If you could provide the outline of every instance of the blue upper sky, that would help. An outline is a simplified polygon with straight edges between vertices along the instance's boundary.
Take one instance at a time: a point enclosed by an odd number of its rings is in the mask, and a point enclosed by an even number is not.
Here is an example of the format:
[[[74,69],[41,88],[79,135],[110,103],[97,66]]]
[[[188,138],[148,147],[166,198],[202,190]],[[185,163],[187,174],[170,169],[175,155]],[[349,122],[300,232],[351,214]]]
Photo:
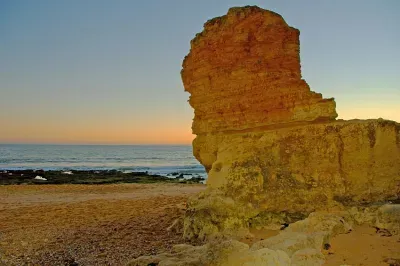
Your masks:
[[[231,6],[256,5],[276,12],[282,15],[289,25],[300,29],[302,73],[312,90],[320,92],[326,97],[335,97],[340,118],[385,118],[400,121],[400,0],[340,0],[332,1],[310,0],[241,1],[225,0],[157,0],[138,1],[132,0],[71,0],[67,1],[41,0],[0,0],[0,125],[0,142],[128,143],[188,143],[191,139],[190,128],[193,112],[187,102],[188,94],[184,92],[180,76],[182,60],[189,50],[189,43],[196,33],[201,31],[204,22],[214,17],[224,15]]]

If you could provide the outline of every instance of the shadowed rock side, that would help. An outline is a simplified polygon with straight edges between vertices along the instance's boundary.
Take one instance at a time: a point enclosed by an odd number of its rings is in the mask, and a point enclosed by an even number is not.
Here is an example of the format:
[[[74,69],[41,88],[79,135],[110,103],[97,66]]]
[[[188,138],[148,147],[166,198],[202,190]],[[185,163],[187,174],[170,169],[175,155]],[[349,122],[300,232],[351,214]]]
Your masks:
[[[287,25],[279,14],[256,7],[231,8],[227,15],[213,19],[205,23],[203,31],[192,40],[190,53],[185,57],[181,74],[185,90],[191,94],[189,101],[195,112],[192,130],[197,136],[193,143],[194,155],[205,167],[208,172],[208,190],[190,201],[184,224],[186,238],[205,238],[211,235],[245,233],[250,226],[292,222],[300,219],[317,210],[343,209],[347,206],[367,205],[397,199],[400,191],[400,126],[397,122],[382,120],[368,120],[336,121],[335,103],[333,99],[323,99],[321,95],[312,91],[301,77],[299,50],[299,31]]]

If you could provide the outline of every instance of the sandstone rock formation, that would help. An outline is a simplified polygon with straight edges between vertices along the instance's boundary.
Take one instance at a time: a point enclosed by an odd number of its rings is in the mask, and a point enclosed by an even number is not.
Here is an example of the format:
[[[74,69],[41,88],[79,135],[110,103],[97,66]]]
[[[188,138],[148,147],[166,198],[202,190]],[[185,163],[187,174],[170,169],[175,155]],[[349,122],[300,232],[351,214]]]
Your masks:
[[[201,266],[254,266],[258,265],[295,266],[323,265],[327,256],[330,252],[331,239],[340,234],[346,234],[359,224],[368,224],[391,234],[399,234],[400,218],[400,204],[387,204],[380,207],[374,206],[370,208],[366,207],[352,208],[345,211],[338,211],[334,213],[322,212],[313,212],[305,219],[293,223],[276,235],[254,243],[250,246],[237,240],[229,239],[215,239],[201,246],[194,246],[186,244],[175,245],[170,253],[163,253],[156,255],[140,257],[131,261],[128,266],[145,266],[150,265],[169,266],[186,265]]]
[[[194,134],[200,135],[223,132],[227,133],[247,130],[275,128],[284,126],[288,124],[303,123],[307,121],[329,121],[337,118],[334,99],[323,99],[322,95],[311,91],[307,83],[301,78],[299,50],[299,30],[289,27],[280,15],[270,11],[263,10],[257,7],[247,7],[245,8],[231,8],[226,16],[215,18],[205,23],[203,32],[197,35],[191,42],[191,50],[184,60],[181,74],[185,89],[191,94],[189,102],[196,112],[192,128]]]
[[[256,7],[231,8],[226,15],[206,22],[203,31],[192,40],[190,53],[185,57],[181,74],[185,90],[191,94],[189,101],[195,113],[192,129],[197,136],[193,143],[194,155],[208,171],[207,191],[191,201],[185,219],[185,235],[189,238],[202,238],[220,233],[227,234],[245,233],[248,227],[292,222],[304,218],[314,210],[342,209],[348,206],[376,203],[398,198],[400,190],[400,126],[397,122],[382,120],[367,120],[337,121],[334,99],[323,99],[321,94],[313,92],[301,77],[299,50],[299,31],[287,25],[281,15]]]
[[[383,203],[398,199],[400,190],[400,124],[382,119],[368,120],[336,121],[335,103],[333,99],[323,99],[321,95],[311,91],[306,82],[301,79],[299,52],[299,31],[288,26],[280,15],[257,7],[231,8],[227,15],[208,21],[204,26],[204,31],[192,39],[190,52],[183,62],[182,78],[186,92],[190,92],[190,104],[196,110],[192,130],[197,136],[193,143],[193,153],[205,167],[208,173],[207,190],[189,201],[184,220],[184,235],[190,239],[207,239],[207,243],[199,247],[185,244],[175,246],[171,253],[140,257],[129,263],[133,266],[152,265],[188,265],[243,266],[257,265],[296,266],[323,265],[332,237],[350,232],[353,225],[366,224],[390,234],[400,234],[400,205]],[[249,227],[274,229],[279,234],[254,243],[250,246],[235,239],[244,236],[252,238]]]
[[[332,214],[320,213],[313,213],[306,219],[292,224],[276,236],[254,243],[251,247],[244,243],[234,240],[212,241],[202,246],[194,246],[183,244],[174,246],[171,253],[164,253],[153,256],[143,256],[132,261],[127,265],[134,266],[158,265],[160,266],[175,265],[211,266],[255,266],[259,265],[282,266],[298,266],[323,265],[325,256],[323,253],[324,247],[330,242],[330,238],[341,233],[346,233],[351,229],[351,225],[340,216]],[[350,215],[347,220],[351,221]]]

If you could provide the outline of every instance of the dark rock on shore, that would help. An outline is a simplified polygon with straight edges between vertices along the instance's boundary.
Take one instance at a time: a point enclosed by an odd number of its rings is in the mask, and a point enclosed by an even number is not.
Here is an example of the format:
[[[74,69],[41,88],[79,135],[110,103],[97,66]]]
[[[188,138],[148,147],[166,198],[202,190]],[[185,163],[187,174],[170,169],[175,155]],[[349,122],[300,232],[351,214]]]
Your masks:
[[[124,183],[200,183],[205,180],[200,177],[193,178],[186,180],[180,180],[177,178],[171,178],[159,175],[150,174],[147,172],[136,172],[126,173],[116,170],[80,170],[58,171],[52,170],[48,171],[28,169],[30,170],[4,170],[0,171],[0,185],[25,184],[101,184]]]

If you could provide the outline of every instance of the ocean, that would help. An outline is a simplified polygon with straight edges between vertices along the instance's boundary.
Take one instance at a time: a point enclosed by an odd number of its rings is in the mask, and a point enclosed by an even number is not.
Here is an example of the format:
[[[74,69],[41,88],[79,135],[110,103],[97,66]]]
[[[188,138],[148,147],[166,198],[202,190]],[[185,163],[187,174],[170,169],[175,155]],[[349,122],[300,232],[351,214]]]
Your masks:
[[[45,170],[117,170],[125,172],[142,172],[146,171],[150,174],[167,175],[173,173],[179,173],[206,177],[206,173],[204,167],[196,160],[192,154],[192,147],[188,145],[179,145],[175,146],[161,145],[46,145],[24,144],[0,144],[0,170],[17,170],[32,169],[36,170],[40,169]]]

